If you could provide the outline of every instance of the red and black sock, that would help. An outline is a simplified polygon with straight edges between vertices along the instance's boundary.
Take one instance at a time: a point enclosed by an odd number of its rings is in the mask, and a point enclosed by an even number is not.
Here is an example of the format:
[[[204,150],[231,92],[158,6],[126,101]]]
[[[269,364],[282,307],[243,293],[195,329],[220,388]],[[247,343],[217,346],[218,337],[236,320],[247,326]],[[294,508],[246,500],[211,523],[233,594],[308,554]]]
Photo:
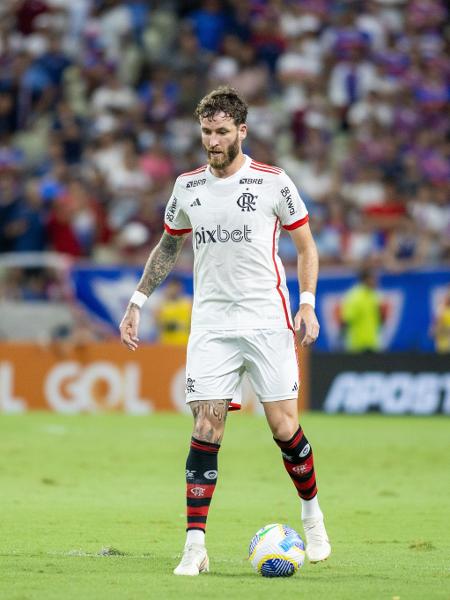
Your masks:
[[[274,438],[277,445],[281,448],[284,465],[294,484],[300,497],[304,500],[311,500],[317,493],[316,479],[315,475],[313,454],[312,449],[300,426],[297,431],[289,441],[282,441]]]
[[[186,464],[186,488],[187,510],[187,530],[197,529],[205,531],[207,518],[210,504],[216,484],[217,478],[218,459],[217,455],[221,445],[198,440],[192,436],[190,450]]]

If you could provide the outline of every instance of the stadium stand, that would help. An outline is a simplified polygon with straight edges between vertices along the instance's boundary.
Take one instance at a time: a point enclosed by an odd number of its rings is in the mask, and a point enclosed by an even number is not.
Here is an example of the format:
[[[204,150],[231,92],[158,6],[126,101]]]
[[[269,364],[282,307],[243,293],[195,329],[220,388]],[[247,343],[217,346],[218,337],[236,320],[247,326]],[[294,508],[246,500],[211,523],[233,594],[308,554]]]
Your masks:
[[[205,163],[192,113],[199,97],[213,86],[226,83],[237,87],[248,99],[250,134],[244,150],[259,161],[282,166],[295,181],[311,213],[311,222],[323,266],[353,268],[366,261],[395,272],[450,263],[450,162],[448,140],[449,61],[445,36],[448,13],[442,0],[366,0],[340,2],[329,0],[132,1],[106,0],[7,0],[0,5],[0,254],[48,252],[65,253],[75,265],[84,260],[99,265],[140,265],[162,231],[162,213],[176,175]],[[2,297],[20,299],[36,293],[38,301],[52,296],[54,286],[32,271],[21,274],[15,271],[15,286],[3,279]],[[280,239],[280,254],[288,268],[294,268],[295,254],[288,236]],[[191,268],[192,252],[186,243],[179,268]]]
[[[102,262],[128,261],[134,247],[151,247],[161,228],[161,213],[175,175],[202,162],[192,110],[200,94],[220,82],[236,86],[250,101],[250,138],[246,150],[258,160],[283,165],[295,180],[309,206],[322,261],[333,265],[389,254],[390,264],[417,254],[415,264],[448,261],[450,232],[448,131],[449,67],[444,34],[447,13],[441,0],[378,0],[347,2],[317,1],[182,2],[28,0],[4,2],[0,10],[0,140],[1,252],[53,250]],[[127,224],[140,224],[127,236]],[[283,244],[284,259],[290,261],[289,249]],[[394,227],[400,229],[392,243]]]

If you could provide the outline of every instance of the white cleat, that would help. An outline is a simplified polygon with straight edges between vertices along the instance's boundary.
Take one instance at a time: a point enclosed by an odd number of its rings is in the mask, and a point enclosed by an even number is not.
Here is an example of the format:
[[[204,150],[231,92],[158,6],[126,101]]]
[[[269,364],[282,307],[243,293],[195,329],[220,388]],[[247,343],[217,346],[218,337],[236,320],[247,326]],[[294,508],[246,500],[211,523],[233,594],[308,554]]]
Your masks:
[[[173,573],[176,575],[187,576],[196,576],[203,572],[209,572],[209,560],[205,546],[201,544],[192,543],[185,546],[181,561],[178,566],[174,569]]]
[[[312,518],[307,518],[303,520],[303,524],[307,543],[306,548],[306,555],[311,563],[315,563],[326,560],[331,555],[331,546],[324,525],[323,517],[316,517]]]

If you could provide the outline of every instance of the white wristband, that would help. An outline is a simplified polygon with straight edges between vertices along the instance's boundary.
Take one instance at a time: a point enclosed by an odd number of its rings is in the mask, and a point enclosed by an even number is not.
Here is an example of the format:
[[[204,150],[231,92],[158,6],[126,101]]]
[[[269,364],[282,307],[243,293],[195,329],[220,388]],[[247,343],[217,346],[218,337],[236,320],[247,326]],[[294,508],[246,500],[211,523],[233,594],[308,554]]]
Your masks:
[[[132,296],[130,300],[130,303],[136,304],[139,308],[143,308],[142,307],[148,298],[146,295],[141,292],[137,291],[135,291]]]
[[[300,305],[303,304],[308,304],[315,308],[315,296],[312,292],[304,291],[306,292],[301,292],[300,297]]]

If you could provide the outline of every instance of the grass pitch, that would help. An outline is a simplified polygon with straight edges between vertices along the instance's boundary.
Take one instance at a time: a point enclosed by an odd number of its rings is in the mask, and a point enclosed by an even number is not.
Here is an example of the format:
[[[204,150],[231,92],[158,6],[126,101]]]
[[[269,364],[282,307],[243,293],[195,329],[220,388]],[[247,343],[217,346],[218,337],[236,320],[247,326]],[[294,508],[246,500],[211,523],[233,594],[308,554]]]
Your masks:
[[[192,418],[180,415],[155,415],[147,418],[117,415],[70,417],[43,413],[20,416],[0,416],[0,596],[1,600],[117,600],[190,598],[239,599],[306,598],[310,600],[450,599],[450,479],[449,474],[450,424],[447,418],[394,418],[375,416],[332,416],[308,413],[301,420],[315,451],[321,502],[334,552],[327,562],[315,565],[305,564],[299,573],[289,579],[265,579],[255,574],[246,559],[249,540],[260,527],[271,522],[285,522],[301,531],[299,503],[263,417],[231,413],[219,458],[219,480],[210,513],[207,538],[212,572],[193,579],[171,575],[184,543],[184,465]]]

